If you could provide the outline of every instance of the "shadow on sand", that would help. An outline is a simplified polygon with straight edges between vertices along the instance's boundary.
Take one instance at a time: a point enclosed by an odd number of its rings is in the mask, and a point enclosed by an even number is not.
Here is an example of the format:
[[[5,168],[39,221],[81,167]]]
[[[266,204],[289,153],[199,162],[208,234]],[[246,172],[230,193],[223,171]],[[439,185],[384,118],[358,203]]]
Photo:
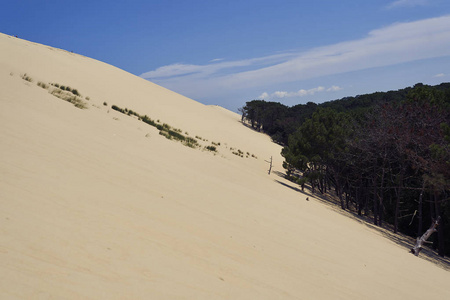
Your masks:
[[[329,194],[312,193],[310,186],[306,185],[303,192],[296,183],[290,182],[286,183],[275,179],[276,182],[283,186],[305,195],[309,197],[309,199],[313,199],[322,203],[332,210],[342,215],[346,216],[371,229],[376,233],[388,239],[398,245],[406,251],[409,252],[414,245],[416,241],[414,238],[398,233],[397,234],[393,232],[393,226],[384,222],[383,228],[373,224],[370,216],[358,215],[356,211],[352,211],[351,209],[343,210],[340,206],[339,200],[336,196]],[[445,270],[450,271],[450,258],[440,256],[432,249],[428,247],[424,247],[418,257],[432,263]],[[278,171],[271,172],[281,178],[285,178],[285,174]]]

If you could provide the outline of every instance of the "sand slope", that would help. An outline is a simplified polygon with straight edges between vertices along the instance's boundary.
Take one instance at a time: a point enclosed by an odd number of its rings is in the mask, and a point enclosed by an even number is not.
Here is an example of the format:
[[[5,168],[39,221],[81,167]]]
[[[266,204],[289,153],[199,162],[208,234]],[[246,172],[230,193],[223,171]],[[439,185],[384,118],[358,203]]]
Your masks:
[[[337,213],[310,197],[310,201],[281,177],[281,147],[270,142],[269,138],[240,124],[238,115],[218,107],[203,105],[106,64],[72,53],[0,34],[0,299],[397,299],[450,298],[450,273],[413,255],[368,227]],[[157,129],[138,120],[111,110],[113,104],[131,109],[208,140],[201,143],[220,142],[217,154],[188,147],[159,135]],[[89,96],[88,109],[83,110],[57,98],[36,85],[37,81],[65,84],[77,89],[84,97]],[[241,158],[233,154],[230,147],[258,157]],[[269,156],[274,158],[274,173],[267,175]],[[26,72],[34,81],[29,83],[20,77]]]

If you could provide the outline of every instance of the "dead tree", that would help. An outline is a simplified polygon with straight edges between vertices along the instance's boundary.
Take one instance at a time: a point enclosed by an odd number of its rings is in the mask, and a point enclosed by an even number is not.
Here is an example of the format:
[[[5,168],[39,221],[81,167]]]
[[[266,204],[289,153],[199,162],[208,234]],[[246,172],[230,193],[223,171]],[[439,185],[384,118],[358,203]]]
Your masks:
[[[436,220],[433,221],[430,227],[420,238],[418,236],[416,243],[416,245],[411,249],[411,253],[412,253],[416,256],[418,256],[421,250],[423,245],[431,235],[435,232],[437,232],[437,228],[439,224],[440,219],[440,215]]]
[[[269,176],[270,175],[272,168],[272,155],[270,161],[270,166],[268,172]],[[266,162],[268,162],[267,160]]]

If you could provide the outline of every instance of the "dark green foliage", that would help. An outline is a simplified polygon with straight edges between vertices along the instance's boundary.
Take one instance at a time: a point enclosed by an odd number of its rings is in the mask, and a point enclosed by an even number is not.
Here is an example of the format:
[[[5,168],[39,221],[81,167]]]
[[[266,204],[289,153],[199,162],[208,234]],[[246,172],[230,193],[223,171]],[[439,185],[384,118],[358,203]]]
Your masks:
[[[125,114],[125,110],[115,105],[112,105],[111,109],[112,107],[112,109]]]
[[[69,86],[59,85],[61,84],[55,83],[51,85],[55,86],[57,88],[61,89],[62,91],[66,91],[70,92],[74,95],[80,97],[81,97],[81,95],[77,89],[73,89]],[[89,100],[87,96],[86,99],[87,100]]]
[[[217,151],[217,148],[214,146],[207,146],[204,148],[210,151],[215,152]]]
[[[169,135],[173,137],[174,139],[178,140],[183,141],[185,140],[185,136],[176,131],[170,130],[167,131]]]
[[[326,192],[326,185],[325,180],[333,181],[339,189],[342,187],[341,178],[342,174],[345,170],[344,155],[346,151],[346,140],[351,136],[352,132],[348,116],[342,113],[338,113],[329,108],[323,109],[321,108],[314,113],[310,119],[307,119],[289,139],[288,146],[283,148],[282,153],[286,161],[285,168],[291,173],[294,168],[303,173],[303,177],[308,179],[311,183],[314,192],[316,185],[322,193]]]
[[[186,137],[185,140],[185,145],[189,146],[193,148],[198,146],[198,143],[196,139],[190,137]]]
[[[141,119],[143,122],[155,127],[157,126],[156,122],[154,121],[146,115],[145,114],[142,118],[141,116]]]
[[[393,224],[395,232],[400,231],[413,236],[421,235],[434,217],[441,216],[442,220],[434,244],[440,255],[450,254],[450,202],[450,127],[449,84],[444,89],[442,85],[433,88],[417,84],[415,88],[402,90],[401,97],[393,101],[385,101],[355,113],[355,109],[346,109],[344,104],[333,109],[329,104],[320,107],[291,134],[282,152],[285,159],[283,166],[287,171],[287,177],[303,186],[307,183],[311,184],[312,191],[327,192],[328,187],[333,186],[343,209],[353,209],[359,214],[371,215],[375,225],[382,226],[384,222]],[[375,99],[361,96],[362,99]],[[376,93],[378,100],[381,93]],[[398,96],[395,92],[391,97]]]
[[[420,97],[428,99],[432,102],[443,102],[450,106],[450,83],[443,83],[436,86],[429,86],[417,83],[414,87],[410,87],[396,91],[379,92],[351,97],[346,97],[338,100],[330,101],[321,104],[317,104],[310,102],[289,107],[276,102],[267,102],[263,100],[254,100],[247,102],[245,106],[239,110],[242,114],[242,120],[248,123],[253,129],[264,132],[270,135],[274,141],[283,145],[287,145],[288,141],[288,136],[294,133],[299,126],[307,119],[319,108],[330,108],[337,112],[344,112],[348,113],[355,119],[363,119],[365,114],[373,107],[385,103],[398,103],[409,98]]]

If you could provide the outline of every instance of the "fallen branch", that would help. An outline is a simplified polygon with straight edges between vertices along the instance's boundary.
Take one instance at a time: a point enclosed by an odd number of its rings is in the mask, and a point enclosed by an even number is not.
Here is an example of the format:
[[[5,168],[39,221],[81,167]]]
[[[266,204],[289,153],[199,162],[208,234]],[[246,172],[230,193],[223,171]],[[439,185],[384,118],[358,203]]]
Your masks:
[[[420,238],[418,236],[416,244],[411,250],[411,254],[412,253],[416,256],[418,256],[421,250],[423,245],[432,234],[438,230],[436,229],[439,224],[440,219],[440,215],[436,220],[433,221],[430,227]]]

